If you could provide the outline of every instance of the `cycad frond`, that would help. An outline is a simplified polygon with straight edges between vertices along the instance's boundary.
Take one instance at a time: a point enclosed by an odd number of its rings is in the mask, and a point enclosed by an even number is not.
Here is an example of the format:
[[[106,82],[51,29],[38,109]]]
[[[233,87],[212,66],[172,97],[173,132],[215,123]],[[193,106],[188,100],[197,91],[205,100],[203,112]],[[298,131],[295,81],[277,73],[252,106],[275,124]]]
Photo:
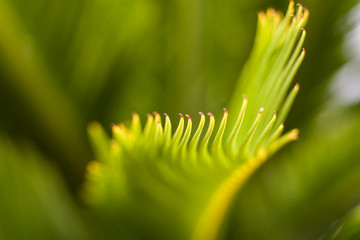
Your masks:
[[[239,134],[239,138],[236,140],[238,144],[246,133],[246,129],[250,128],[251,124],[251,119],[255,117],[259,108],[263,107],[266,111],[263,117],[266,120],[259,124],[259,129],[263,130],[272,117],[273,111],[280,112],[277,121],[277,125],[285,120],[298,90],[296,86],[288,96],[287,93],[296,72],[299,68],[305,56],[305,51],[302,47],[306,36],[306,32],[303,28],[307,22],[310,13],[301,4],[297,4],[297,11],[295,12],[294,2],[290,1],[288,9],[283,19],[280,13],[272,9],[268,9],[266,13],[260,12],[258,18],[258,23],[257,32],[253,49],[249,59],[241,73],[237,86],[234,91],[229,107],[229,111],[234,112],[239,112],[241,107],[241,97],[244,93],[252,103],[244,120],[244,127]],[[229,117],[229,123],[234,125],[237,116]],[[260,134],[260,130],[256,135]],[[230,135],[230,132],[225,133]]]
[[[108,139],[103,129],[97,122],[89,126],[90,136],[100,162],[92,162],[89,166],[86,199],[95,207],[117,209],[116,217],[124,229],[131,229],[130,233],[144,238],[190,239],[214,239],[218,237],[221,226],[237,192],[254,171],[271,155],[284,145],[297,138],[298,130],[293,130],[281,136],[283,129],[283,122],[299,88],[297,84],[288,95],[287,100],[283,101],[293,76],[304,56],[304,51],[300,53],[305,34],[304,30],[296,47],[294,46],[301,28],[306,22],[307,14],[300,5],[296,16],[291,16],[294,12],[294,4],[291,0],[287,15],[282,19],[280,14],[272,10],[259,14],[258,38],[244,74],[250,81],[243,84],[244,92],[250,95],[249,102],[243,95],[239,110],[232,115],[225,110],[219,128],[214,132],[215,118],[210,112],[206,130],[206,116],[201,112],[199,124],[194,134],[192,134],[192,119],[187,115],[187,122],[180,113],[180,120],[175,132],[173,134],[170,118],[165,113],[165,120],[157,113],[148,116],[144,129],[137,114],[133,114],[131,124],[128,128],[124,124],[112,125],[113,139]],[[145,229],[167,229],[160,233]],[[274,112],[281,107],[279,120]],[[264,104],[265,108],[255,109],[258,104]],[[226,126],[229,117],[235,120]],[[255,60],[261,61],[259,66]],[[139,213],[142,217],[134,217]],[[227,128],[229,133],[225,134]]]

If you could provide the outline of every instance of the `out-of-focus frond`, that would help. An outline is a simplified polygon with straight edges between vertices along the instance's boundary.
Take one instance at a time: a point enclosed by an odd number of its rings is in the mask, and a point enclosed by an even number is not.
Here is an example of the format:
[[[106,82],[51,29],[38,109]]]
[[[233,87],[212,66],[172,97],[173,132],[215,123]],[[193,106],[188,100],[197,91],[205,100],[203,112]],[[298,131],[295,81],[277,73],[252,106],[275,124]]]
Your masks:
[[[360,205],[358,205],[345,216],[336,223],[329,232],[325,234],[320,238],[323,240],[346,240],[359,239],[360,237]]]
[[[89,239],[90,234],[80,216],[78,208],[73,201],[59,175],[55,169],[45,162],[43,158],[38,153],[28,146],[24,144],[14,144],[8,138],[1,136],[0,141],[0,239]]]

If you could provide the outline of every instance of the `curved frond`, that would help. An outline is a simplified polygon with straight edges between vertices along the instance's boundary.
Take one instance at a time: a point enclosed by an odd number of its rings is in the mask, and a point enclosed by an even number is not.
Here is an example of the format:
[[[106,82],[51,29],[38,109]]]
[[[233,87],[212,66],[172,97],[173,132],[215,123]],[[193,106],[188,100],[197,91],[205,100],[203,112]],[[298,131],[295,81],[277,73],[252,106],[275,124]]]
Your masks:
[[[141,126],[140,117],[134,113],[129,128],[123,124],[112,125],[112,139],[108,138],[98,123],[89,124],[90,138],[97,153],[98,162],[93,162],[89,165],[88,180],[86,185],[85,198],[92,206],[108,209],[117,209],[116,217],[119,223],[144,238],[169,239],[216,239],[229,209],[232,205],[235,195],[256,169],[270,156],[290,141],[297,139],[298,130],[296,129],[282,135],[284,121],[299,88],[298,84],[287,94],[293,76],[302,60],[305,52],[300,50],[305,36],[305,31],[301,29],[307,20],[308,12],[299,5],[296,14],[292,0],[284,19],[279,12],[270,9],[265,13],[260,13],[257,40],[251,57],[242,75],[250,81],[242,81],[241,89],[248,97],[238,94],[242,100],[236,102],[234,109],[228,112],[225,108],[219,127],[215,130],[215,116],[209,112],[207,117],[201,112],[198,126],[193,128],[193,122],[191,116],[181,114],[174,134],[172,121],[166,113],[163,119],[158,113],[148,114],[145,127]],[[161,233],[142,230],[155,228],[165,230]],[[133,216],[141,213],[140,219]],[[274,112],[280,110],[278,115]]]

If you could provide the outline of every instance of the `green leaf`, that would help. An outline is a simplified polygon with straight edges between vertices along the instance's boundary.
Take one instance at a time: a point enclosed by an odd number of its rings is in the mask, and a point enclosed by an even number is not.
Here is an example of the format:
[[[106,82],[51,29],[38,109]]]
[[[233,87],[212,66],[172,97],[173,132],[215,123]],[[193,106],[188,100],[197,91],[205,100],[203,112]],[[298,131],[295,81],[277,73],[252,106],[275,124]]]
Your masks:
[[[0,136],[0,192],[1,196],[0,201],[0,239],[90,239],[90,233],[83,220],[78,207],[73,198],[68,191],[58,172],[50,164],[46,163],[44,158],[35,150],[27,144],[15,144],[6,137]]]
[[[346,240],[359,239],[360,237],[360,205],[358,205],[345,216],[337,222],[337,223],[326,235],[321,238],[324,240]]]
[[[213,140],[211,141],[216,119],[210,112],[206,134],[201,139],[201,134],[206,123],[205,115],[201,113],[197,131],[192,135],[192,118],[186,114],[187,122],[181,113],[177,130],[172,135],[170,118],[166,114],[164,127],[159,114],[148,115],[144,130],[140,125],[139,116],[134,113],[130,128],[123,124],[113,125],[113,137],[109,141],[98,123],[89,125],[89,133],[99,161],[89,164],[88,179],[84,189],[84,198],[96,211],[99,217],[104,209],[113,210],[118,225],[141,238],[170,239],[168,238],[184,239],[209,240],[218,238],[222,227],[236,195],[252,174],[275,152],[289,142],[297,139],[298,130],[293,130],[281,136],[283,125],[277,121],[273,110],[283,107],[280,116],[284,119],[298,91],[298,84],[282,104],[293,76],[304,56],[304,51],[300,51],[306,32],[300,29],[306,24],[308,12],[299,5],[296,16],[291,16],[295,10],[292,0],[286,15],[283,19],[280,13],[270,9],[265,13],[259,13],[259,24],[256,43],[248,64],[243,72],[244,76],[240,83],[244,87],[236,90],[243,90],[249,97],[242,97],[242,104],[232,112],[225,109],[224,114]],[[167,229],[163,232],[152,232],[145,229]],[[259,104],[267,108],[257,108]],[[228,118],[236,121],[228,123]],[[225,135],[226,130],[231,134]],[[139,214],[141,218],[135,217]]]

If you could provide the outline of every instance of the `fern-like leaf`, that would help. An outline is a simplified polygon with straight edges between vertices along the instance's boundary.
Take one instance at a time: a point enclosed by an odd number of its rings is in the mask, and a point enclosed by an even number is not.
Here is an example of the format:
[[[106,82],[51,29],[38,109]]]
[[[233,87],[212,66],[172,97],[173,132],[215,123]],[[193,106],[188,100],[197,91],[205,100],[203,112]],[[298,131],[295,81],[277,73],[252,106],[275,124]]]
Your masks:
[[[301,30],[307,20],[308,12],[299,4],[297,14],[293,16],[295,3],[291,1],[286,15],[283,19],[280,13],[272,10],[259,14],[259,25],[257,40],[251,57],[242,75],[252,81],[242,81],[240,89],[249,96],[249,101],[245,96],[232,107],[237,110],[238,102],[242,102],[238,110],[229,113],[225,108],[219,128],[215,130],[215,116],[208,112],[208,122],[204,113],[200,113],[200,120],[194,134],[191,116],[186,115],[187,120],[180,113],[180,119],[174,134],[171,121],[167,113],[163,119],[158,112],[147,116],[146,124],[142,128],[140,118],[137,114],[133,114],[130,126],[120,124],[112,126],[112,139],[108,139],[102,127],[96,122],[89,125],[90,137],[97,154],[98,161],[90,163],[84,198],[95,208],[108,209],[116,209],[116,218],[124,231],[128,230],[128,235],[144,238],[169,239],[216,239],[219,235],[223,222],[236,194],[253,172],[272,154],[289,142],[297,138],[298,130],[296,129],[282,135],[284,119],[299,89],[298,84],[287,94],[293,76],[304,57],[304,53],[301,49],[306,32]],[[265,108],[255,108],[260,104],[264,104]],[[280,109],[279,116],[273,111]],[[235,120],[228,123],[228,118]]]

